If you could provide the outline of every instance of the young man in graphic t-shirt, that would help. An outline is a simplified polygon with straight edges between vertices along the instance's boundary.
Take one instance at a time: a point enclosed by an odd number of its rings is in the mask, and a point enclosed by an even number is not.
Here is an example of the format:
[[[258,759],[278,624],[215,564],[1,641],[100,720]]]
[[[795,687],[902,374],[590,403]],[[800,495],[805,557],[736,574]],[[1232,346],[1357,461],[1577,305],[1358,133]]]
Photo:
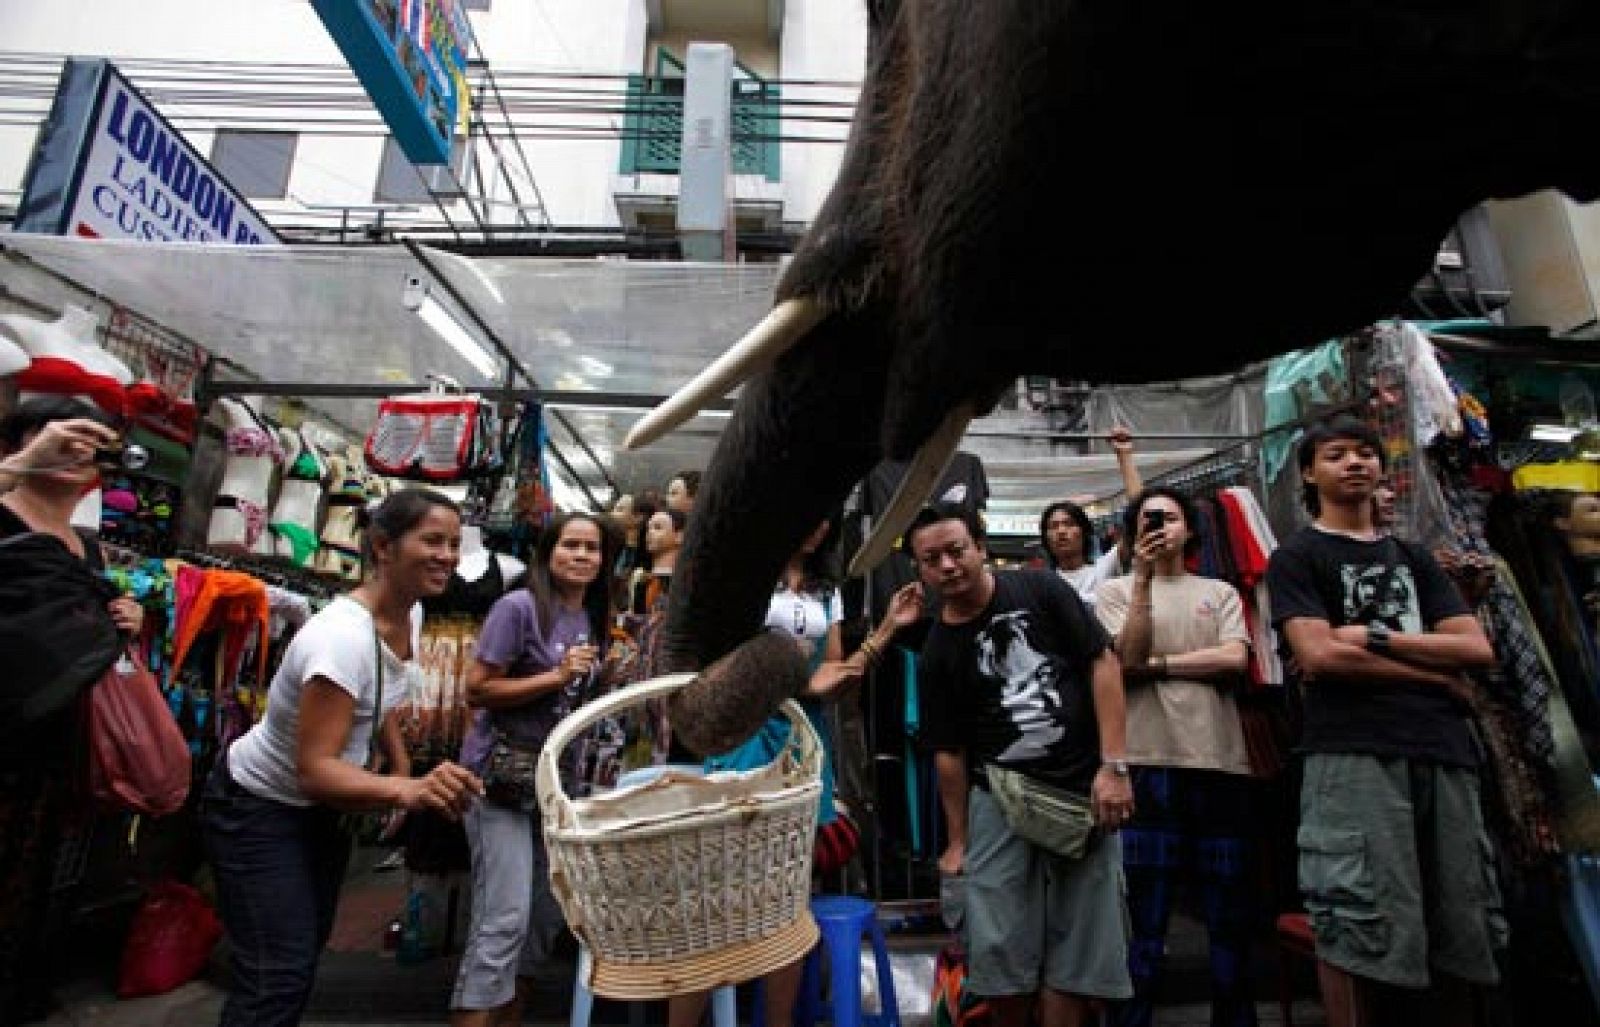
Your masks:
[[[1374,527],[1372,497],[1385,467],[1380,439],[1358,420],[1340,418],[1310,429],[1298,452],[1306,503],[1315,520],[1272,554],[1267,575],[1273,617],[1304,680],[1304,716],[1299,881],[1315,934],[1324,1002],[1331,1027],[1422,1014],[1440,1024],[1471,1023],[1471,985],[1497,982],[1494,950],[1504,943],[1504,919],[1478,799],[1478,750],[1469,726],[1465,671],[1494,664],[1494,651],[1461,597],[1425,548],[1384,535]]]
[[[953,504],[939,504],[919,514],[904,535],[924,588],[937,590],[943,602],[922,650],[923,737],[935,750],[939,789],[951,841],[939,863],[943,874],[965,876],[965,928],[972,991],[989,998],[997,1027],[1025,1025],[1036,997],[1040,1027],[1060,1027],[1087,1022],[1091,999],[1122,999],[1132,994],[1126,963],[1127,937],[1120,849],[1114,833],[1132,813],[1133,799],[1125,756],[1123,694],[1118,664],[1102,630],[1071,587],[1050,571],[991,572],[986,566],[982,527],[974,513]],[[1089,796],[1102,831],[1082,857],[1074,860],[1041,848],[1011,832],[988,788],[984,765],[995,763],[1057,788]]]

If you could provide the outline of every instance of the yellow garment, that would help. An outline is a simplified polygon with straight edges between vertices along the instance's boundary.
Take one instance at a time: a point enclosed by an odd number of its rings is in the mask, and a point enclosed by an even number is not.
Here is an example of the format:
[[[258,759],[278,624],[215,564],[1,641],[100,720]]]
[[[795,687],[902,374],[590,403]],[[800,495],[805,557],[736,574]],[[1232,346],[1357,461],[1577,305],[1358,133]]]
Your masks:
[[[1600,492],[1600,463],[1585,461],[1568,460],[1554,463],[1542,464],[1525,464],[1512,472],[1513,487],[1519,491],[1538,489],[1555,489],[1588,492]]]

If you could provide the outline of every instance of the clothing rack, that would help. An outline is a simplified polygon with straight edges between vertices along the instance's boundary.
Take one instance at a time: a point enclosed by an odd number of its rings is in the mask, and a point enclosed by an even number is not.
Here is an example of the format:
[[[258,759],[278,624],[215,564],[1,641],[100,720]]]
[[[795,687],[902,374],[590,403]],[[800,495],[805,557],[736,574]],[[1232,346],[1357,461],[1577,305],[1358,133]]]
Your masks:
[[[340,594],[343,589],[311,572],[277,563],[266,558],[246,555],[224,555],[202,550],[180,549],[173,555],[178,559],[196,566],[247,573],[271,585],[315,598],[330,599]]]
[[[1143,483],[1145,487],[1162,486],[1204,492],[1247,482],[1256,468],[1254,454],[1250,451],[1262,436],[1252,436],[1247,439],[1222,448],[1196,460],[1145,479]],[[1096,500],[1096,504],[1110,502],[1126,495],[1126,489],[1119,490]],[[1116,515],[1108,513],[1102,516],[1111,519]]]
[[[1178,488],[1190,493],[1206,493],[1247,482],[1254,467],[1252,462],[1238,458],[1220,460],[1215,457],[1208,457],[1194,464],[1183,467],[1152,478],[1146,485]]]

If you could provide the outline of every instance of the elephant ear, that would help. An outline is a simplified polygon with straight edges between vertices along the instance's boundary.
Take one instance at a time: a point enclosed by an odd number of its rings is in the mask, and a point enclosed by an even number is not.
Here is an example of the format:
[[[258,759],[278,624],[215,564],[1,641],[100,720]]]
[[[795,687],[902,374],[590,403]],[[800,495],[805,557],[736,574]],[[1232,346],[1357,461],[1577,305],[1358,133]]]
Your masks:
[[[786,700],[802,694],[809,683],[806,662],[791,639],[773,632],[763,632],[707,667],[695,679],[668,699],[668,714],[674,739],[699,756],[707,757],[730,752],[752,737]]]

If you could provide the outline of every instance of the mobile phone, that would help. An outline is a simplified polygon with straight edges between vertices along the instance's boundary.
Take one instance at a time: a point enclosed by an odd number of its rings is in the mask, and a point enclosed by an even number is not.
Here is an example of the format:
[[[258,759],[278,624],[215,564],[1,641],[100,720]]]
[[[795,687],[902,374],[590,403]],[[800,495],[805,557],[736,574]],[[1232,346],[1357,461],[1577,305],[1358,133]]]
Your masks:
[[[1165,524],[1165,517],[1162,511],[1156,510],[1145,510],[1143,516],[1145,534],[1163,529]]]

